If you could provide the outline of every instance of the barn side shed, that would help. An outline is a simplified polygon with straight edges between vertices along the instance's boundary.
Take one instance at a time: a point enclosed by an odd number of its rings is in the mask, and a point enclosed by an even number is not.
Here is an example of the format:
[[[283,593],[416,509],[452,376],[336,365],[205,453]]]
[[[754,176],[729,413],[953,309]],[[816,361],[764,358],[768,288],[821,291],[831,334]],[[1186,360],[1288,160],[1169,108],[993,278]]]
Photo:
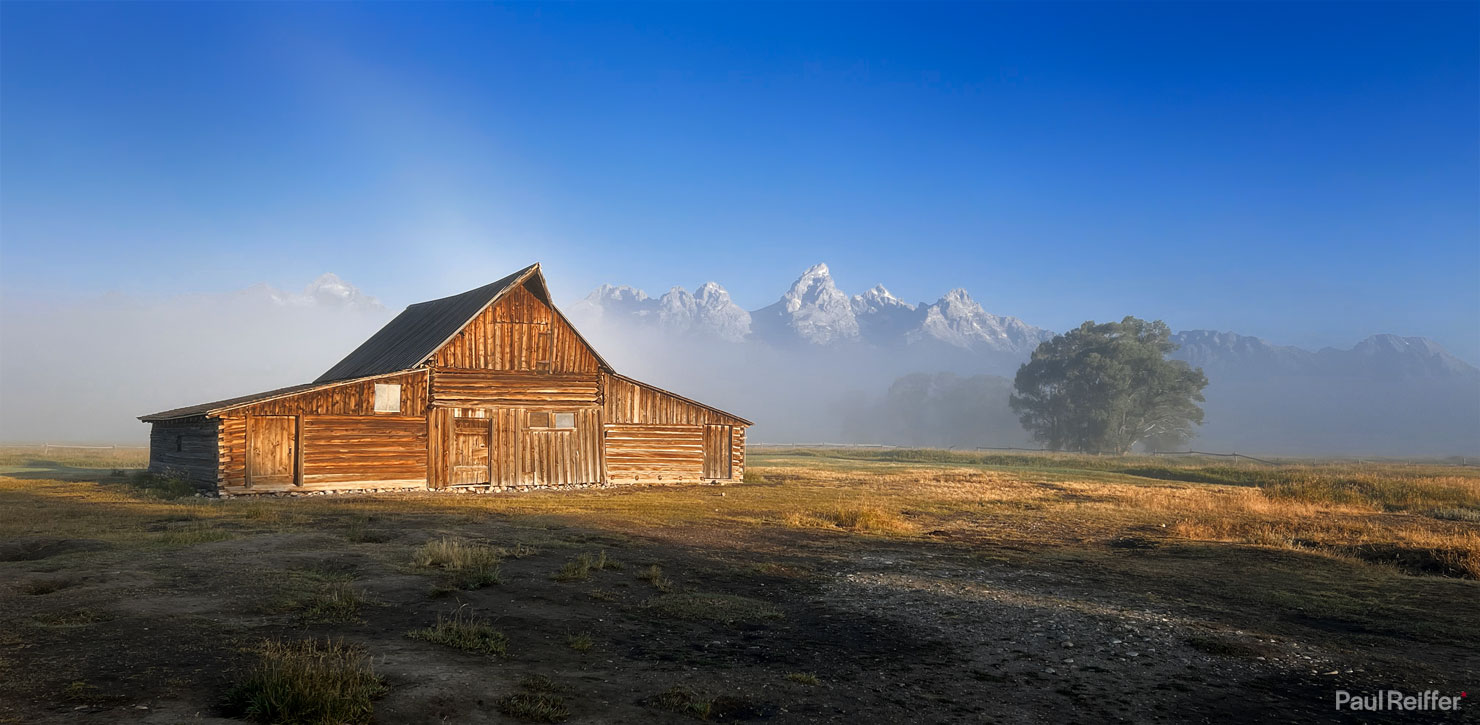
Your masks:
[[[184,476],[200,487],[227,495],[357,490],[456,489],[497,490],[615,484],[726,481],[744,476],[746,419],[616,373],[553,304],[538,264],[472,291],[411,306],[312,383],[141,416],[152,425],[150,470]]]

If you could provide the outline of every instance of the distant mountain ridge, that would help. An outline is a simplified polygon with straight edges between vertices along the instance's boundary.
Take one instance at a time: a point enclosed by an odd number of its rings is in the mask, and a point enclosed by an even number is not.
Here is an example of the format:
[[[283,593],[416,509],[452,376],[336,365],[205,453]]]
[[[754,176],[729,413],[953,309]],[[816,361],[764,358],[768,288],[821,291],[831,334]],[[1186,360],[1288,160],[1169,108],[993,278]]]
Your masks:
[[[1172,357],[1184,360],[1221,379],[1258,379],[1276,376],[1309,376],[1359,378],[1372,380],[1453,379],[1480,380],[1480,370],[1451,354],[1436,342],[1423,337],[1405,337],[1389,334],[1372,335],[1346,350],[1328,347],[1313,352],[1299,347],[1274,345],[1260,338],[1228,332],[1193,330],[1174,334],[1172,340],[1180,346]]]
[[[721,284],[708,281],[692,292],[676,286],[656,299],[630,286],[603,285],[568,309],[574,321],[603,342],[608,352],[630,350],[630,362],[699,395],[728,399],[753,412],[760,441],[786,442],[840,439],[856,442],[926,445],[1027,445],[1026,433],[1016,429],[1006,401],[1013,374],[1052,331],[985,310],[964,288],[951,289],[934,302],[911,304],[879,284],[855,296],[839,289],[824,263],[805,270],[774,303],[749,312],[735,303]],[[1174,333],[1175,357],[1205,370],[1210,381],[1197,445],[1209,449],[1280,455],[1372,454],[1401,456],[1480,453],[1480,370],[1427,338],[1380,334],[1363,339],[1347,349],[1306,350],[1232,332],[1189,330]],[[861,424],[882,416],[894,421],[887,426]]]
[[[952,289],[934,303],[910,304],[896,297],[880,284],[861,294],[850,296],[837,287],[825,262],[805,270],[776,303],[748,312],[734,303],[725,289],[716,282],[706,282],[692,294],[677,286],[656,300],[629,286],[602,285],[570,309],[578,319],[605,322],[620,321],[655,326],[669,333],[715,338],[735,342],[754,340],[777,346],[822,346],[853,344],[892,347],[937,344],[968,351],[981,350],[1027,357],[1037,345],[1055,334],[1012,317],[990,314],[963,289]]]
[[[718,282],[705,282],[692,293],[677,285],[657,299],[631,286],[602,285],[572,307],[572,314],[582,321],[635,323],[680,336],[739,342],[756,341],[779,347],[863,345],[890,349],[936,347],[959,353],[989,353],[989,371],[1007,375],[1039,345],[1056,333],[1012,317],[989,313],[963,288],[952,289],[933,303],[910,304],[893,295],[882,283],[852,297],[837,287],[825,262],[806,269],[775,303],[750,312],[738,306]],[[1364,339],[1350,349],[1325,348],[1315,351],[1269,343],[1261,338],[1224,331],[1188,330],[1172,336],[1180,349],[1172,355],[1219,377],[1234,379],[1311,375],[1391,379],[1474,378],[1480,371],[1427,338],[1379,334]]]

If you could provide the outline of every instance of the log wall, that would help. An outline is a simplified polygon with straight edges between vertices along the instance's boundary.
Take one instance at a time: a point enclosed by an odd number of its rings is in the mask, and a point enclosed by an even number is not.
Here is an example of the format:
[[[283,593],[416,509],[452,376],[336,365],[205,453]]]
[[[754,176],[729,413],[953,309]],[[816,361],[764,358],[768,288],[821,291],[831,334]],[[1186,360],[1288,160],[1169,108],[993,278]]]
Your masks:
[[[149,465],[148,470],[157,474],[182,476],[200,489],[213,489],[216,483],[216,461],[218,441],[216,420],[200,417],[181,420],[155,422],[151,424]]]
[[[366,487],[418,487],[426,485],[428,470],[427,372],[417,371],[328,386],[228,410],[218,419],[217,484],[221,492],[231,494]],[[302,442],[298,454],[302,483],[271,481],[247,486],[247,422],[249,417],[296,416],[302,428]],[[397,413],[374,412],[374,384],[401,384],[401,411]]]
[[[425,485],[427,469],[426,450],[427,430],[426,419],[418,417],[304,416],[303,421],[303,479],[305,487],[352,482],[376,481],[383,485]]]
[[[609,424],[622,424],[701,425],[705,424],[748,425],[745,421],[652,386],[612,373],[602,373],[602,391],[604,400],[605,422]]]
[[[446,368],[431,368],[431,406],[477,409],[478,408],[560,405],[596,405],[599,399],[597,373],[544,373]]]
[[[695,425],[657,425],[607,424],[605,428],[605,441],[607,473],[610,482],[616,484],[698,481],[703,477],[704,427]]]
[[[325,387],[272,399],[227,411],[225,415],[320,415],[425,416],[427,401],[427,374],[424,370],[330,385]],[[378,383],[401,384],[401,404],[399,413],[375,413],[374,408],[374,386]]]

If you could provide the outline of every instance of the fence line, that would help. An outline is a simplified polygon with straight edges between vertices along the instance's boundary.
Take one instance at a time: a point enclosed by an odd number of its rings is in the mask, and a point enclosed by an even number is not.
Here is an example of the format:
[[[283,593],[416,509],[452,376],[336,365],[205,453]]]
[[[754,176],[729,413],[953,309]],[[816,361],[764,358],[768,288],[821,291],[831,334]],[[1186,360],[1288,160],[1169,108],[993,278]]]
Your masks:
[[[1151,452],[1150,455],[1162,456],[1163,455],[1193,455],[1219,457],[1228,457],[1241,458],[1268,465],[1281,465],[1275,462],[1236,453],[1217,453],[1189,450],[1187,451],[1161,451]]]
[[[786,448],[807,448],[811,447],[830,448],[910,449],[915,448],[957,451],[1012,451],[1054,453],[1051,449],[1042,448],[977,446],[973,447],[960,447],[952,446],[943,448],[910,446],[903,446],[887,444],[841,443],[798,443],[776,444],[756,444],[757,447]],[[1153,456],[1194,455],[1216,457],[1229,457],[1245,459],[1267,465],[1282,465],[1276,462],[1236,453],[1220,453],[1189,450],[1187,451],[1158,451],[1146,453]]]
[[[55,448],[60,449],[107,450],[117,451],[118,450],[147,449],[149,446],[132,446],[118,445],[94,446],[56,444],[43,443],[41,444],[0,444],[0,447],[7,448],[29,448],[42,447],[45,453]]]

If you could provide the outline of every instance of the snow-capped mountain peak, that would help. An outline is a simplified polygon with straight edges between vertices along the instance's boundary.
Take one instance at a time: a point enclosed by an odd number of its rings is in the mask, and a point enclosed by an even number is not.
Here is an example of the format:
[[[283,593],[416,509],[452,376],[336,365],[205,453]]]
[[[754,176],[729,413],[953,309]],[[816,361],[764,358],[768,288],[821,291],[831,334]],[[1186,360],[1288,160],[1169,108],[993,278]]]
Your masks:
[[[969,349],[984,347],[997,350],[1028,354],[1042,342],[1052,337],[1052,332],[1026,324],[1016,318],[996,315],[988,312],[963,288],[955,288],[946,293],[936,303],[922,306],[924,313],[921,323],[908,337],[911,343],[931,339],[957,347]]]
[[[650,299],[644,291],[627,285],[618,285],[602,284],[585,299],[592,300],[609,300],[621,302],[640,302]]]
[[[859,339],[859,325],[852,308],[852,302],[848,296],[837,288],[825,263],[819,263],[806,270],[791,286],[778,302],[755,312],[754,317],[763,336],[777,342],[795,340],[815,344],[826,344]]]
[[[896,308],[915,309],[915,306],[902,300],[895,296],[882,284],[878,284],[863,293],[853,297],[854,309],[859,312],[870,312]]]
[[[750,313],[733,303],[728,292],[716,282],[706,282],[692,294],[680,286],[675,286],[656,299],[649,297],[643,290],[628,286],[602,285],[570,308],[572,315],[584,323],[619,321],[655,324],[666,331],[678,334],[711,337],[738,342],[750,334]]]

